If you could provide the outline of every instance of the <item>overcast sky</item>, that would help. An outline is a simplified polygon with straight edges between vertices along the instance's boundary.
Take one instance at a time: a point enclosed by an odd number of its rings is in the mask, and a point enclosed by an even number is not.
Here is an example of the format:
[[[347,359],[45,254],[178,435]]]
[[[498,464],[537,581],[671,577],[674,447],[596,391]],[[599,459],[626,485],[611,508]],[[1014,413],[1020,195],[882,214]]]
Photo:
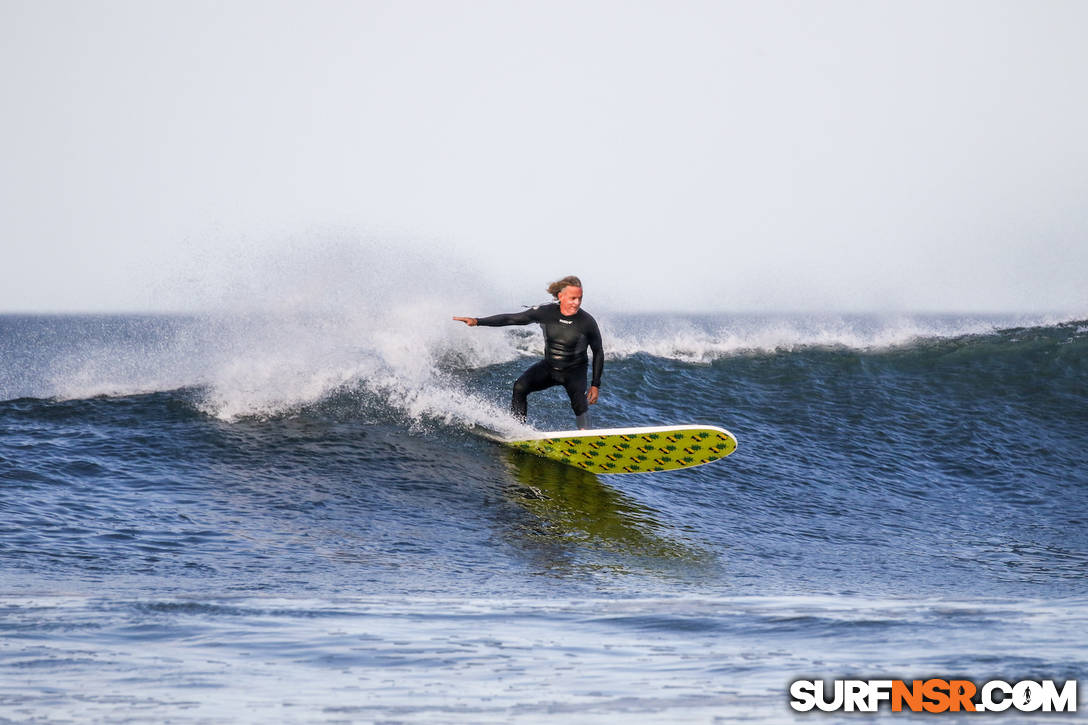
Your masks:
[[[631,309],[796,310],[1087,311],[1088,301],[1088,2],[823,1],[667,2],[521,1],[356,2],[0,0],[0,237],[3,253],[0,311],[149,309],[204,304],[210,279],[239,272],[239,260],[357,247],[360,259],[381,248],[380,265],[409,264],[440,248],[497,291],[532,291],[512,301],[535,301],[548,280],[573,272],[586,280],[588,298]]]

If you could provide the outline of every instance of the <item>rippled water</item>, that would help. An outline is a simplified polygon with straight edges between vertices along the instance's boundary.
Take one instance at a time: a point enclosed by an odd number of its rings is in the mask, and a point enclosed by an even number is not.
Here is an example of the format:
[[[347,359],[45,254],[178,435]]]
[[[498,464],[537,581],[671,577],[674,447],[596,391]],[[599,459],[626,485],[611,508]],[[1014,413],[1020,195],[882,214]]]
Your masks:
[[[599,315],[609,355],[595,422],[602,426],[705,422],[730,428],[741,447],[726,461],[685,471],[639,476],[597,476],[504,449],[470,433],[474,424],[517,430],[505,409],[511,381],[539,352],[539,334],[527,328],[488,331],[426,327],[407,336],[323,319],[136,317],[0,317],[0,717],[15,721],[257,722],[362,721],[706,721],[812,719],[788,710],[788,684],[799,677],[1084,678],[1088,562],[1088,324],[1076,321],[937,318],[648,318]],[[569,426],[570,411],[559,392],[531,397],[530,423],[541,429]]]

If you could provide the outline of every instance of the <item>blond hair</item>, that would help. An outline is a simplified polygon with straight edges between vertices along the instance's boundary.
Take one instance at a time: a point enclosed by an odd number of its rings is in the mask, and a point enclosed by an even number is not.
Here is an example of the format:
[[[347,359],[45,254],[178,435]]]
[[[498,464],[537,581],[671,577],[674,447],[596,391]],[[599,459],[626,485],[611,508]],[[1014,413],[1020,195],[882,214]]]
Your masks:
[[[548,285],[546,289],[549,294],[554,298],[558,298],[558,294],[565,288],[569,286],[582,287],[582,283],[578,277],[573,275],[569,275]]]

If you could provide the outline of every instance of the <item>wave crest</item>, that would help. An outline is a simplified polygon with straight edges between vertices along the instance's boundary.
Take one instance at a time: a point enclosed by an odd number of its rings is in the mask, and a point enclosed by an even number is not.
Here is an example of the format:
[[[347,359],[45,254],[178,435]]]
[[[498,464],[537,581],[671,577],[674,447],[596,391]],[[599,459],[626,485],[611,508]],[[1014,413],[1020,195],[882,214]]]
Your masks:
[[[881,352],[961,338],[1000,335],[1005,331],[1025,328],[1049,330],[1067,329],[1074,335],[1084,335],[1084,323],[1070,322],[1058,317],[861,316],[784,316],[691,316],[664,318],[641,317],[615,320],[604,329],[607,356],[619,359],[641,354],[683,362],[707,364],[723,358],[741,355],[792,353],[810,349],[842,349],[865,352]]]

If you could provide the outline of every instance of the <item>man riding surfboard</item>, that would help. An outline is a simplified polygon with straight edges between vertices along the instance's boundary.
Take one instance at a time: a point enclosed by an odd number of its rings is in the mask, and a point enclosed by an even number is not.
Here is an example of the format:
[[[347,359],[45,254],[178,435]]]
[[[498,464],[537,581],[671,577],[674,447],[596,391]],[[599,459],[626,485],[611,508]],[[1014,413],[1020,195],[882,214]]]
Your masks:
[[[540,324],[545,338],[545,359],[530,367],[514,383],[511,407],[515,416],[524,421],[527,414],[527,397],[529,393],[560,385],[564,387],[568,395],[579,429],[589,429],[588,405],[597,403],[604,363],[603,347],[598,325],[592,316],[581,308],[583,294],[582,283],[577,276],[568,276],[549,285],[547,290],[557,302],[531,308],[520,313],[500,314],[482,318],[464,317],[452,317],[471,327]],[[592,351],[592,377],[588,391],[586,387],[589,359],[587,351]]]

